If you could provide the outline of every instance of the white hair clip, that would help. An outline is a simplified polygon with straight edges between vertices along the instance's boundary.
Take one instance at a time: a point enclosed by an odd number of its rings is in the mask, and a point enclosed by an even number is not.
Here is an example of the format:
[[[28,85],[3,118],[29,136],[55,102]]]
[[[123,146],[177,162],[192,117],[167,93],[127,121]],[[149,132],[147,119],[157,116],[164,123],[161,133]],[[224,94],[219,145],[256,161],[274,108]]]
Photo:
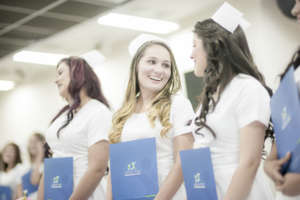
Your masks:
[[[216,11],[212,18],[214,21],[223,27],[230,32],[233,33],[238,26],[239,25],[244,29],[248,28],[250,25],[250,23],[246,20],[243,17],[243,13],[242,13],[238,10],[225,1],[222,6]]]
[[[129,55],[130,53],[131,57],[133,57],[139,48],[146,42],[155,40],[156,41],[160,41],[168,45],[167,41],[161,38],[154,35],[146,34],[142,34],[140,35],[131,41],[128,48],[129,52]]]

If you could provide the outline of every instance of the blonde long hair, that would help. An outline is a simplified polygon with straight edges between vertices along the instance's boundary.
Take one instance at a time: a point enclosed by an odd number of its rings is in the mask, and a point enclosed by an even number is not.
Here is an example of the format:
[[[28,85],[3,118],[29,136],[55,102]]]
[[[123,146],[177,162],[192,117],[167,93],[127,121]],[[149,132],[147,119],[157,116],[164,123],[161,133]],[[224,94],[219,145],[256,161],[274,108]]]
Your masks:
[[[181,84],[179,74],[175,60],[174,56],[171,50],[165,43],[158,41],[153,40],[144,43],[136,52],[131,63],[130,72],[130,76],[128,84],[126,91],[125,98],[121,108],[113,115],[111,132],[109,134],[109,139],[111,143],[116,143],[120,142],[122,130],[126,121],[131,115],[134,112],[138,97],[140,93],[140,90],[137,77],[137,72],[136,68],[144,54],[145,50],[149,47],[155,45],[159,45],[165,48],[169,52],[171,60],[171,75],[168,81],[162,90],[156,95],[154,99],[151,107],[148,113],[148,118],[152,127],[155,127],[155,120],[158,118],[160,122],[163,127],[160,133],[162,137],[166,136],[167,132],[172,128],[172,124],[169,121],[170,117],[171,99],[171,95],[175,94],[181,87]]]

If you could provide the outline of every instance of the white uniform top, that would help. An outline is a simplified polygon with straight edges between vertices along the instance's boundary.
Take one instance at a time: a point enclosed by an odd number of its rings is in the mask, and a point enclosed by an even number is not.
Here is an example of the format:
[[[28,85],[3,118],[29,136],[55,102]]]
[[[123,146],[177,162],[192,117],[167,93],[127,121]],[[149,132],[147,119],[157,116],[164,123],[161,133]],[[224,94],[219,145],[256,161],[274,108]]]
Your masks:
[[[104,140],[108,140],[108,133],[111,126],[111,113],[107,107],[99,101],[92,99],[85,104],[74,116],[73,120],[63,129],[61,130],[59,140],[57,137],[57,130],[63,125],[65,121],[67,116],[67,112],[64,113],[58,118],[53,122],[46,132],[46,140],[50,147],[53,152],[53,157],[73,157],[74,163],[74,187],[78,184],[81,178],[87,170],[88,166],[88,148],[99,141]],[[89,198],[89,200],[97,200],[105,198],[104,194],[104,188],[99,184],[92,195]]]
[[[276,200],[300,200],[300,195],[294,196],[295,197],[290,197],[286,196],[281,193],[278,192],[276,195]],[[298,67],[295,71],[295,80],[296,80],[299,92],[300,94],[300,67]]]
[[[227,191],[233,175],[238,166],[240,153],[240,128],[244,127],[254,121],[258,121],[267,126],[270,118],[270,98],[265,88],[254,78],[248,75],[242,74],[237,74],[227,86],[221,95],[220,99],[214,111],[209,113],[206,117],[206,124],[216,132],[216,139],[212,135],[206,128],[202,128],[199,132],[204,134],[204,138],[195,134],[195,131],[198,127],[194,124],[195,118],[192,122],[193,132],[195,139],[195,145],[202,147],[209,146],[211,151],[212,161],[216,183],[216,187],[219,199],[223,199]],[[268,200],[273,198],[271,189],[264,179],[263,172],[260,168],[256,176],[250,193],[248,196],[247,200]],[[200,108],[195,115],[198,116],[201,111]]]
[[[21,177],[24,171],[22,168],[21,164],[17,164],[14,168],[7,172],[0,171],[0,185],[7,186],[11,188],[13,194],[12,195],[16,194],[17,185],[19,184],[20,177]]]
[[[171,130],[167,133],[166,137],[161,137],[160,133],[162,129],[162,126],[157,118],[153,129],[148,118],[147,113],[138,113],[132,114],[126,122],[123,128],[121,139],[122,142],[145,138],[156,137],[157,158],[159,185],[161,185],[167,176],[172,167],[174,163],[173,148],[173,138],[180,135],[191,132],[190,126],[187,126],[188,121],[192,119],[194,112],[191,104],[189,100],[182,95],[175,94],[171,99],[170,122],[172,126]],[[186,197],[183,184],[179,190],[173,198],[173,200],[181,200],[186,199]]]

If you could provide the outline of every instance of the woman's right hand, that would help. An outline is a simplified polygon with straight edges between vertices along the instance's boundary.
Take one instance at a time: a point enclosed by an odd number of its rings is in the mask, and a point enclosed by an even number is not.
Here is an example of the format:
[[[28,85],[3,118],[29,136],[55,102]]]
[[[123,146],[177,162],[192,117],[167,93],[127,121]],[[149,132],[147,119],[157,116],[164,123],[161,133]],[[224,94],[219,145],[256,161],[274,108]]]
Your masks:
[[[280,185],[284,182],[284,178],[280,171],[283,165],[289,160],[291,156],[290,152],[288,152],[283,158],[279,159],[269,159],[269,158],[265,160],[264,166],[264,170],[270,178],[274,181],[275,185]]]

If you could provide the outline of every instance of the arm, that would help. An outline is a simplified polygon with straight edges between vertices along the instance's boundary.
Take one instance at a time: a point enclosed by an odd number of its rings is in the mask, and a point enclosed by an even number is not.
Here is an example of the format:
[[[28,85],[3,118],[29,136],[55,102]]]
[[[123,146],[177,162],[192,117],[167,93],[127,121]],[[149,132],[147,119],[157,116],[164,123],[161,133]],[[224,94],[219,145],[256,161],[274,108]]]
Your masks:
[[[15,197],[19,198],[23,197],[23,189],[22,184],[18,184],[17,187],[17,191],[16,189],[17,196]]]
[[[103,140],[101,141],[96,143],[89,147],[88,154],[88,168],[75,189],[70,198],[70,200],[81,200],[88,199],[89,197],[94,191],[98,185],[102,178],[105,173],[107,166],[109,154],[109,145],[107,141]]]
[[[280,172],[280,170],[283,164],[287,162],[290,158],[290,153],[287,153],[286,156],[281,159],[278,160],[277,155],[277,150],[275,142],[272,146],[271,152],[270,154],[265,161],[264,166],[264,170],[269,177],[273,180],[276,185],[280,184],[281,186],[282,182],[283,184],[284,178]]]
[[[277,185],[277,189],[283,193],[284,194],[288,196],[293,196],[300,195],[300,174],[296,173],[287,173],[284,177],[284,181],[282,185],[278,186]]]
[[[242,200],[246,199],[251,189],[257,170],[259,166],[261,157],[261,153],[263,148],[265,129],[265,127],[262,123],[255,121],[240,129],[240,159],[239,164],[233,175],[231,182],[227,191],[225,195],[224,200]]]
[[[42,175],[39,185],[37,197],[37,200],[44,200],[44,175]]]
[[[183,177],[182,173],[180,157],[179,152],[182,150],[191,149],[193,146],[194,139],[191,133],[187,133],[189,134],[185,134],[177,136],[173,139],[173,150],[174,154],[175,162],[167,177],[164,181],[155,199],[156,200],[171,200],[173,196],[174,196],[181,185],[183,181]]]
[[[112,193],[111,177],[111,175],[109,172],[107,183],[107,192],[106,196],[107,194],[106,200],[113,200]]]

